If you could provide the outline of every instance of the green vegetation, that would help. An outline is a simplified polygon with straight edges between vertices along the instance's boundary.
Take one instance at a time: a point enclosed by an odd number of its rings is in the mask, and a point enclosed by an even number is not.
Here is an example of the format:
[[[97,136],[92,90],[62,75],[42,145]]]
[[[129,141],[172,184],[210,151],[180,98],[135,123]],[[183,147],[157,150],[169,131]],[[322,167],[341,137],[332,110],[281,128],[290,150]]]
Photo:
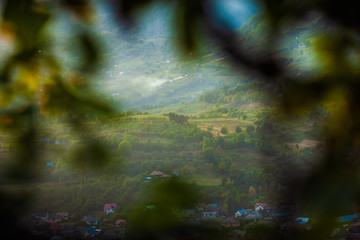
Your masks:
[[[270,95],[266,94],[266,86],[259,83],[244,83],[221,86],[214,90],[200,94],[198,101],[188,102],[183,101],[178,105],[159,104],[149,105],[105,117],[88,117],[84,114],[70,114],[50,120],[40,119],[39,123],[49,134],[40,137],[51,137],[50,143],[39,143],[37,148],[47,157],[36,164],[36,172],[44,177],[41,182],[16,186],[20,190],[25,189],[36,192],[39,196],[31,211],[46,211],[52,213],[69,210],[77,218],[90,214],[102,216],[103,202],[115,202],[121,207],[116,210],[116,216],[128,217],[133,216],[137,207],[152,203],[150,199],[145,203],[143,197],[156,184],[165,180],[154,178],[149,182],[144,181],[152,171],[159,170],[169,175],[177,171],[181,180],[191,185],[194,190],[193,194],[199,202],[216,202],[222,210],[222,215],[231,216],[241,207],[252,208],[255,202],[269,202],[275,205],[281,203],[274,200],[284,186],[275,177],[293,167],[286,162],[291,161],[298,169],[305,171],[315,164],[318,150],[314,144],[323,141],[316,125],[309,126],[313,121],[320,122],[325,114],[310,113],[303,121],[307,124],[295,124],[289,120],[281,120],[274,105],[274,101]],[[2,142],[1,149],[3,155],[10,154],[16,141],[1,133],[6,142]],[[66,126],[73,121],[83,121],[84,131],[76,134]],[[55,141],[65,142],[65,146],[54,146]],[[133,221],[138,221],[143,225],[147,225],[135,216]],[[52,162],[55,166],[47,166],[46,162]],[[93,172],[93,167],[102,169]],[[178,82],[180,88],[184,82]],[[269,117],[269,112],[276,113]],[[187,84],[194,84],[193,80]],[[185,92],[190,90],[184,87]]]
[[[114,220],[120,216],[132,220],[131,239],[167,239],[188,229],[185,212],[201,202],[216,202],[224,216],[231,216],[240,208],[252,208],[256,202],[267,202],[273,206],[296,205],[298,214],[316,218],[307,239],[326,239],[335,228],[338,215],[358,211],[359,181],[358,141],[359,137],[359,64],[358,13],[344,4],[307,1],[300,5],[295,1],[263,1],[265,12],[253,18],[236,31],[229,30],[209,12],[204,1],[162,1],[176,4],[175,25],[170,27],[177,30],[173,36],[162,36],[152,27],[140,36],[130,33],[114,41],[121,29],[111,32],[106,21],[115,16],[101,15],[105,20],[93,27],[99,31],[95,34],[90,25],[94,1],[5,1],[1,2],[0,71],[0,168],[0,211],[6,221],[2,227],[14,235],[18,233],[19,220],[30,211],[69,211],[77,217],[73,225],[81,225],[78,221],[83,215],[93,214],[102,220]],[[285,239],[298,239],[288,222],[278,229],[263,222],[242,224],[236,230],[245,230],[247,239]],[[154,1],[123,1],[118,1],[123,18],[132,22],[139,9]],[[102,211],[104,202],[115,202],[120,206],[112,217],[107,218]],[[170,50],[170,41],[181,42],[183,62],[175,60],[181,53]],[[158,11],[162,22],[168,23],[170,10]],[[102,50],[97,38],[103,38],[112,43]],[[197,231],[215,236],[212,231],[190,226]],[[224,62],[234,60],[235,69]],[[221,234],[230,238],[230,229]],[[58,7],[67,11],[64,17]],[[240,67],[248,72],[237,73]],[[36,200],[32,195],[32,191],[38,193]],[[110,105],[99,100],[106,99]]]
[[[292,141],[299,143],[304,140],[322,141],[319,137],[313,138],[310,133],[317,137],[316,128],[311,127],[304,133],[302,124],[295,125],[290,121],[279,122],[279,117],[263,118],[263,108],[251,111],[256,118],[249,117],[250,120],[230,119],[227,115],[223,118],[201,119],[196,118],[188,121],[188,117],[170,112],[165,116],[146,114],[130,111],[108,117],[101,117],[86,123],[88,129],[98,130],[97,141],[101,141],[106,147],[109,156],[105,166],[98,172],[89,171],[86,165],[91,164],[91,155],[97,152],[87,152],[67,151],[61,146],[55,146],[52,142],[39,145],[40,149],[54,162],[54,167],[45,166],[45,162],[39,163],[39,170],[48,179],[34,188],[41,196],[33,211],[45,210],[51,212],[68,210],[79,216],[92,212],[98,212],[103,202],[116,202],[122,206],[117,213],[124,215],[128,214],[132,207],[126,203],[139,201],[139,194],[146,190],[152,183],[144,183],[145,178],[153,171],[159,170],[172,176],[175,170],[184,181],[195,184],[203,201],[217,202],[223,210],[223,214],[232,215],[239,206],[251,208],[255,202],[268,201],[281,189],[273,175],[275,160],[280,162],[283,155],[299,164],[299,168],[311,168],[311,160],[302,160],[310,157],[309,153],[317,150],[313,145],[303,148],[291,148]],[[64,129],[66,122],[47,124],[45,120],[42,124],[58,130],[48,137],[59,139],[67,143],[66,147],[71,149],[84,143],[86,138],[70,134],[69,130]],[[76,163],[71,159],[81,153],[84,160]],[[310,115],[306,121],[319,120],[319,115]],[[2,150],[6,155],[9,143],[2,145]],[[84,204],[78,205],[79,198],[87,199]],[[284,145],[280,139],[288,138],[289,143]],[[46,209],[42,208],[46,202]],[[211,125],[206,125],[208,121]]]

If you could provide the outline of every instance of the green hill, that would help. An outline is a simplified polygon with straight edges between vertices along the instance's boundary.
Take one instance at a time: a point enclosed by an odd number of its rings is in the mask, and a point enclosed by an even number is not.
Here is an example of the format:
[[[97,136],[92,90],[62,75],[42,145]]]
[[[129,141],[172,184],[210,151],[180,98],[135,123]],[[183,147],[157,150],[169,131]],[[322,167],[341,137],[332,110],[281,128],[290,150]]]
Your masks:
[[[173,39],[150,31],[141,37],[130,34],[127,39],[117,38],[115,33],[107,31],[105,27],[98,35],[110,43],[103,53],[109,60],[108,64],[101,69],[98,81],[94,84],[97,91],[116,104],[126,99],[128,106],[138,108],[106,117],[92,117],[82,116],[81,132],[73,131],[62,118],[38,121],[47,130],[39,137],[53,139],[49,144],[40,142],[35,145],[43,157],[36,167],[37,172],[44,177],[40,183],[16,186],[39,192],[39,198],[33,209],[37,211],[70,211],[79,216],[101,211],[104,202],[116,202],[120,207],[118,213],[128,216],[133,203],[139,203],[152,182],[144,182],[151,172],[158,171],[174,176],[178,175],[183,181],[191,183],[202,202],[217,202],[225,215],[230,216],[240,207],[251,208],[255,202],[265,202],[273,200],[283,187],[277,180],[280,174],[296,168],[299,173],[311,169],[316,162],[321,146],[321,130],[317,125],[326,115],[326,110],[321,106],[320,111],[309,112],[307,116],[284,120],[276,105],[276,88],[268,95],[269,85],[256,83],[249,74],[236,72],[224,62],[229,57],[210,44],[204,44],[201,57],[195,58],[191,53],[186,61],[176,61],[177,53],[169,50]],[[261,45],[266,38],[272,38],[264,33],[264,22],[257,15],[237,31],[245,37],[244,41],[255,43],[249,50],[255,55],[259,48],[268,48],[270,54],[279,54],[288,68],[306,68],[314,59],[313,42],[326,30],[321,18],[311,19],[308,23],[283,29],[282,34],[290,40],[279,46]],[[1,143],[1,156],[11,154],[13,140],[2,135],[1,139],[6,139],[6,143]],[[171,121],[171,117],[177,117],[185,121]],[[45,166],[48,161],[54,162],[54,167]],[[54,141],[66,143],[55,146]],[[293,176],[280,176],[285,180]],[[101,168],[96,173],[92,168]],[[80,121],[74,117],[73,122]],[[75,162],[76,157],[82,161]]]

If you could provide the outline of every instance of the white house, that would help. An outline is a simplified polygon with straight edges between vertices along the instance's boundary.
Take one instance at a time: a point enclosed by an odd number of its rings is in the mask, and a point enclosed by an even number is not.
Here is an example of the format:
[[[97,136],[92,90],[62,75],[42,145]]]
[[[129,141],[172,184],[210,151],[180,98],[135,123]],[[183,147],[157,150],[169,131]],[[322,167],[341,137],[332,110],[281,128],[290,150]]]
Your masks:
[[[105,204],[104,207],[104,211],[106,214],[107,215],[115,212],[115,208],[117,207],[115,203],[110,203],[112,204]]]

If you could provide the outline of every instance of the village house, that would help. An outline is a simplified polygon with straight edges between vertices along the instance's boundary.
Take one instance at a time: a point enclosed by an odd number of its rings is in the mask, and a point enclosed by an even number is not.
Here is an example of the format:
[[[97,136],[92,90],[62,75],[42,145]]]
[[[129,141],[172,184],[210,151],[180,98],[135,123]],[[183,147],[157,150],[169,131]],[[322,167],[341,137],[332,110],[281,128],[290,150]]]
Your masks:
[[[157,171],[157,170],[152,172],[151,171],[150,176],[158,176],[163,177],[167,177],[170,175],[160,172],[162,171]]]
[[[48,223],[58,223],[62,221],[62,217],[58,215],[54,215],[50,216],[47,220]]]
[[[32,214],[32,216],[34,221],[39,223],[44,222],[46,222],[49,217],[49,214],[47,213],[36,213]]]
[[[311,229],[312,227],[311,220],[310,218],[302,217],[297,217],[295,220],[296,227],[300,229],[312,230]]]
[[[63,219],[62,220],[66,221],[69,220],[69,216],[70,216],[68,212],[58,212],[55,214],[59,216]]]
[[[104,211],[106,214],[107,215],[115,212],[115,208],[117,207],[115,203],[110,203],[112,204],[105,204],[104,207]]]
[[[124,219],[119,219],[115,221],[114,226],[114,230],[118,233],[118,237],[121,238],[125,238],[127,233],[127,221]]]
[[[255,206],[255,211],[263,211],[269,208],[269,205],[266,203],[256,203]]]
[[[309,220],[311,219],[302,217],[297,217],[296,219],[296,223],[299,224],[305,224],[309,223]]]
[[[242,208],[235,213],[235,218],[237,218],[245,216],[249,213],[248,212],[246,209]]]
[[[254,211],[250,212],[247,213],[249,214],[245,216],[244,219],[250,221],[255,221],[255,222],[262,219],[263,217],[263,216],[260,212]]]
[[[214,218],[219,217],[219,209],[217,204],[206,204],[202,203],[201,205],[200,203],[198,209],[201,211],[203,219],[204,218]]]
[[[98,223],[98,221],[94,218],[90,216],[85,216],[80,220],[84,222],[85,222],[89,225],[97,225]]]
[[[355,223],[359,218],[360,217],[356,214],[350,214],[352,215],[347,215],[341,216],[336,218],[336,222],[340,225],[345,226],[343,227],[347,227],[353,223]]]

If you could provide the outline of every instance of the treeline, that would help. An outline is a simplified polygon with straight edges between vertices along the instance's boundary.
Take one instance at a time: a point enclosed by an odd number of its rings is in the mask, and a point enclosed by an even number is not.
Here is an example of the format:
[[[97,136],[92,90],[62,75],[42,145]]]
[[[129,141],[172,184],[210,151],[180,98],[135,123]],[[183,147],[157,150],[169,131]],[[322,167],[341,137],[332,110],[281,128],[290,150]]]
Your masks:
[[[245,120],[247,119],[247,114],[243,111],[239,111],[238,109],[234,108],[229,108],[221,106],[216,106],[215,108],[204,113],[199,114],[198,117],[198,118],[202,119],[207,118],[237,118]]]
[[[247,84],[239,85],[235,87],[225,86],[219,89],[214,90],[206,93],[200,96],[199,101],[210,103],[226,104],[230,103],[245,104],[249,104],[254,102],[258,102],[268,104],[270,100],[268,95],[260,90],[265,87],[257,83]]]
[[[168,115],[170,121],[173,121],[177,123],[182,124],[187,123],[187,121],[189,118],[189,117],[182,115],[171,112]]]

